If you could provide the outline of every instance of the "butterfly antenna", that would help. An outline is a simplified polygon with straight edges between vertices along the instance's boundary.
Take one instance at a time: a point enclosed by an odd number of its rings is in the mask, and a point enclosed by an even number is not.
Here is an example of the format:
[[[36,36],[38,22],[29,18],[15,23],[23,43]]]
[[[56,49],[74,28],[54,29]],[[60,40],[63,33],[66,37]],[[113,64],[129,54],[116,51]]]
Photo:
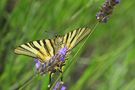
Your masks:
[[[53,36],[57,37],[58,36],[57,32],[51,31],[45,31],[45,35],[46,33],[49,37],[50,35]]]

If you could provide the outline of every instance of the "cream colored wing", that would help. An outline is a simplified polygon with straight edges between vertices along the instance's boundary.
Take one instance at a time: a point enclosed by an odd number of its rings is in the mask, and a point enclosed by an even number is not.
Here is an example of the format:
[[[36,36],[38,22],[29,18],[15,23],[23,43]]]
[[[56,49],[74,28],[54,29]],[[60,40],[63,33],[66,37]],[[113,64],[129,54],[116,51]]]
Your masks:
[[[64,35],[63,40],[64,45],[69,49],[69,50],[73,48],[81,41],[87,36],[88,36],[89,33],[90,35],[91,30],[87,28],[81,28],[77,29],[68,33]]]
[[[48,60],[55,55],[54,44],[54,39],[46,39],[44,40],[39,40],[23,44],[17,47],[14,51],[16,54],[26,55],[31,57],[38,58],[39,58],[41,62],[46,62],[46,60]]]

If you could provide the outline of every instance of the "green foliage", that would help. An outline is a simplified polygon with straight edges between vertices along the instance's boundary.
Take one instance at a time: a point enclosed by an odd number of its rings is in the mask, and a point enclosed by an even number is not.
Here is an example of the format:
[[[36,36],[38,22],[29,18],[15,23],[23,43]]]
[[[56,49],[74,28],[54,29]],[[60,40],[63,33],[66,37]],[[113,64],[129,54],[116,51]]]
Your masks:
[[[80,27],[89,27],[92,29],[97,22],[95,18],[96,13],[97,13],[104,1],[96,0],[75,0],[77,1],[69,0],[8,0],[0,0],[0,42],[1,40],[0,49],[0,89],[3,90],[13,89],[21,85],[30,77],[35,73],[34,66],[34,61],[31,57],[21,56],[15,55],[13,51],[16,46],[21,44],[25,42],[54,37],[56,33],[61,35],[65,33]],[[68,89],[73,90],[135,90],[135,71],[134,67],[135,63],[135,45],[134,36],[135,30],[134,26],[135,24],[134,11],[134,7],[135,1],[130,1],[122,0],[120,4],[116,6],[112,15],[107,24],[98,24],[94,31],[81,50],[77,53],[78,49],[81,47],[82,43],[74,49],[72,53],[69,57],[69,61],[66,68],[67,68],[64,74],[64,82]],[[21,89],[31,90],[46,90],[48,83],[48,73],[44,76],[36,76]],[[74,61],[71,63],[69,62]]]

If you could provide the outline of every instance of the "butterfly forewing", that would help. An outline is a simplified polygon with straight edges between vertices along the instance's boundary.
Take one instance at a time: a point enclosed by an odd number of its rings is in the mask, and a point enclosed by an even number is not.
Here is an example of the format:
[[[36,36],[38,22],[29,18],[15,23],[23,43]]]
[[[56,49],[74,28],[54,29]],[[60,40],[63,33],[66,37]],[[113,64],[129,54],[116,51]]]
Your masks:
[[[63,42],[65,45],[69,50],[73,48],[82,40],[92,31],[87,28],[80,28],[78,29],[77,29],[66,34],[63,38],[64,38]]]
[[[37,57],[33,52],[28,50],[23,47],[20,46],[18,47],[13,51],[18,54],[22,54],[30,56],[36,58]]]
[[[49,60],[53,55],[54,57],[55,51],[54,53],[53,41],[54,43],[53,39],[51,40],[52,39],[47,39],[45,40],[39,40],[23,44],[19,46],[15,49],[15,53],[29,56],[36,58],[38,58],[42,61],[40,62],[46,62],[44,61]]]

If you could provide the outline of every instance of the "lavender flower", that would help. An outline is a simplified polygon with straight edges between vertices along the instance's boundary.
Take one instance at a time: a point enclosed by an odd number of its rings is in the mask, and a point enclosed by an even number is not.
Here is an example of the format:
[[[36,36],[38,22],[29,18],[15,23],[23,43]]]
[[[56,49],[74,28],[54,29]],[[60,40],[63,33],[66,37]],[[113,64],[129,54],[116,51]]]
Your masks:
[[[39,69],[41,66],[41,64],[39,60],[37,59],[34,60],[36,64],[35,63],[36,69]]]
[[[59,54],[64,55],[66,55],[67,51],[67,48],[65,47],[59,50]]]
[[[46,73],[46,63],[42,64],[44,63],[42,63],[37,59],[33,60],[35,61],[36,72],[41,74],[42,75]]]
[[[67,53],[67,48],[65,47],[61,49],[60,49],[58,53],[59,53],[60,57],[60,60],[63,61],[64,61]]]
[[[61,90],[66,90],[66,87],[64,86],[62,86]]]
[[[120,3],[120,0],[115,0],[115,3],[118,4]]]
[[[67,52],[68,49],[65,47],[63,48],[62,48],[58,51],[59,52],[55,54],[57,55],[55,55],[51,58],[49,58],[51,59],[46,61],[48,62],[41,63],[40,60],[36,59],[35,60],[35,65],[37,72],[38,72],[42,75],[48,72],[49,71],[53,71],[54,70],[55,72],[55,66],[59,64],[61,61],[62,63],[60,64],[64,63]]]
[[[108,20],[113,11],[113,10],[117,3],[118,5],[120,2],[120,0],[106,0],[106,1],[102,7],[101,7],[100,11],[96,14],[96,18],[99,22],[106,23]]]
[[[63,84],[63,82],[57,82],[54,88],[52,89],[55,90],[66,90],[66,88]]]
[[[44,75],[44,74],[49,72],[54,73],[56,73],[57,69],[59,71],[61,71],[61,69],[63,65],[64,61],[65,63],[65,58],[68,51],[69,50],[65,47],[63,48],[62,48],[52,57],[48,60],[45,61],[47,62],[41,63],[39,59],[35,59],[35,65],[36,69],[39,74]],[[53,90],[66,90],[66,87],[62,85],[64,84],[60,82],[58,82],[54,88]],[[50,77],[49,81],[50,79],[49,84],[49,88],[50,86],[52,81],[52,77],[50,73]],[[58,69],[55,68],[58,67]]]

